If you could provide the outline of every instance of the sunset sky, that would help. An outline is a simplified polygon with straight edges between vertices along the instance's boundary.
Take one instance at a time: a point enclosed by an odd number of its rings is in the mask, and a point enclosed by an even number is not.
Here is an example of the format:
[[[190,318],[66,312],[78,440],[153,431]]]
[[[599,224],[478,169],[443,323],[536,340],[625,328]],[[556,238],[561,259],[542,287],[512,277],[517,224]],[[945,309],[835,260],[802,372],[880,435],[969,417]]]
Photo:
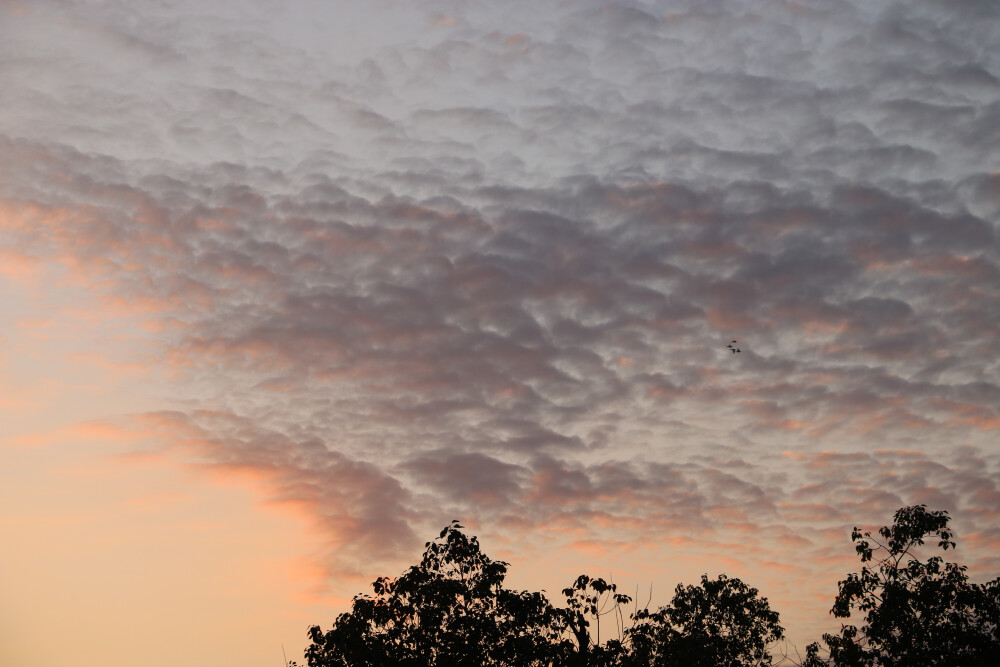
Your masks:
[[[451,519],[460,518],[491,556],[511,562],[510,586],[556,592],[585,571],[663,605],[678,582],[697,583],[701,574],[738,576],[766,595],[798,649],[841,624],[828,614],[840,578],[858,568],[850,528],[886,524],[900,506],[921,503],[953,514],[960,560],[976,582],[1000,575],[1000,8],[993,0],[815,0],[191,1],[0,1],[0,663],[14,667],[276,667],[302,656],[309,624],[329,625],[376,576],[401,573]]]

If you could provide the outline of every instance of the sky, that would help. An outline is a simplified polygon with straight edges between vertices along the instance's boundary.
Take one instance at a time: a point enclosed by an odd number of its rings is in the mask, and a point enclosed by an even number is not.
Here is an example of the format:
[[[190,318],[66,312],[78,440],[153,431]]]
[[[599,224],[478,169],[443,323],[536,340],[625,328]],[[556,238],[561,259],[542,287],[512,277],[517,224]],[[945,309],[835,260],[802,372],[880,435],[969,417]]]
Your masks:
[[[21,666],[274,667],[302,656],[308,625],[329,625],[375,577],[402,572],[450,520],[459,518],[491,557],[509,561],[511,587],[558,591],[582,572],[605,577],[654,605],[667,603],[674,586],[725,572],[757,587],[779,613],[793,649],[840,627],[828,613],[841,578],[858,568],[850,528],[888,524],[896,508],[920,503],[952,513],[960,560],[978,582],[1000,575],[1000,10],[994,1],[706,0],[304,1],[0,1],[0,663]]]

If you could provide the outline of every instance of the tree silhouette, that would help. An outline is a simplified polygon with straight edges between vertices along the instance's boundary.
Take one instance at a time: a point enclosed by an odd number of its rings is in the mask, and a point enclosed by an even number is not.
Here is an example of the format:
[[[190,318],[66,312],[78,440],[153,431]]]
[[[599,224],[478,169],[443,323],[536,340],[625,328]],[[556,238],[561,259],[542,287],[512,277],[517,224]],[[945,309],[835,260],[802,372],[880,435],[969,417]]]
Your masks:
[[[503,586],[509,563],[492,560],[481,551],[477,538],[466,536],[457,520],[442,530],[437,540],[426,543],[422,561],[396,578],[379,577],[372,585],[374,595],[356,595],[350,611],[340,615],[327,633],[315,626],[308,631],[312,642],[304,653],[309,667],[371,667],[389,665],[408,667],[515,667],[761,667],[773,664],[769,648],[784,635],[778,616],[756,589],[723,574],[713,580],[703,575],[699,586],[678,585],[671,603],[656,610],[636,609],[626,618],[623,608],[633,600],[604,579],[581,575],[563,591],[566,606],[554,607],[542,592],[513,591]],[[893,525],[880,528],[877,539],[855,528],[851,536],[863,564],[860,572],[841,581],[831,614],[844,619],[859,611],[864,620],[862,627],[844,624],[839,634],[823,636],[830,658],[821,658],[819,643],[809,645],[803,667],[921,667],[933,665],[1000,665],[1000,578],[982,585],[969,582],[964,567],[935,556],[920,561],[917,550],[931,537],[943,551],[955,546],[947,512],[931,511],[922,504],[897,510]]]
[[[572,586],[565,588],[562,592],[566,599],[566,607],[558,610],[562,634],[572,639],[568,642],[564,639],[561,644],[560,659],[556,664],[600,666],[621,664],[628,653],[621,639],[626,633],[621,606],[633,601],[630,596],[617,593],[616,584],[584,574],[578,577]],[[609,639],[604,645],[600,641],[600,618],[612,614],[619,639]],[[591,637],[591,627],[595,630],[596,637]]]
[[[326,634],[316,625],[308,631],[312,641],[305,656],[310,667],[406,665],[427,666],[549,665],[567,648],[562,640],[563,616],[541,593],[517,592],[502,588],[509,563],[494,561],[481,552],[477,538],[466,536],[456,521],[442,531],[437,541],[428,542],[421,562],[396,579],[381,577],[373,583],[374,597],[362,594],[354,598],[351,611],[340,615]]]
[[[631,648],[631,665],[685,665],[693,667],[753,667],[771,664],[772,659],[767,650],[769,644],[783,638],[778,613],[771,610],[766,598],[759,598],[757,589],[748,586],[737,578],[730,578],[723,574],[711,580],[704,574],[699,586],[677,586],[671,603],[656,612],[640,611],[636,614],[636,623],[628,632]]]
[[[751,666],[771,664],[765,646],[782,636],[777,614],[769,609],[767,601],[736,578],[702,579],[701,586],[678,586],[672,603],[653,613],[646,608],[629,614],[630,628],[623,610],[633,598],[617,592],[616,584],[582,574],[564,591],[565,607],[554,607],[542,592],[513,591],[503,587],[508,563],[493,560],[481,552],[477,538],[465,535],[459,522],[452,522],[435,541],[426,543],[422,561],[395,579],[380,577],[372,584],[374,595],[358,595],[353,599],[351,611],[341,614],[327,633],[316,625],[309,629],[311,644],[304,653],[309,667],[440,666],[475,666],[618,667],[673,665]],[[613,627],[615,636],[602,642],[602,617],[605,627]]]
[[[851,537],[863,565],[860,573],[850,574],[842,581],[831,613],[838,618],[849,618],[854,610],[863,614],[864,626],[844,625],[838,635],[824,635],[832,663],[839,666],[921,667],[927,665],[1000,665],[1000,578],[983,585],[968,582],[965,566],[944,561],[939,555],[920,560],[914,551],[928,538],[937,539],[937,546],[943,550],[955,547],[952,531],[948,528],[949,516],[946,511],[927,511],[925,504],[898,509],[892,526],[883,526],[878,532],[880,539],[855,527]],[[808,648],[807,665],[823,664],[818,655],[818,644]]]

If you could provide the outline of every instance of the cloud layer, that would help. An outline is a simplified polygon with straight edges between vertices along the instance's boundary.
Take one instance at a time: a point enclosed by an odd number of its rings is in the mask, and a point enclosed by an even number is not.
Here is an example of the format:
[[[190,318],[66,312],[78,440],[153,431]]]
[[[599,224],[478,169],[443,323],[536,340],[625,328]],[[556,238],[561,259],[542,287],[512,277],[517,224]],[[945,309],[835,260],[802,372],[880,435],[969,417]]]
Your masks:
[[[6,267],[59,264],[73,280],[147,322],[147,362],[172,373],[172,404],[146,416],[180,457],[215,469],[255,471],[274,499],[304,506],[330,547],[322,557],[328,573],[352,574],[409,554],[442,522],[461,515],[513,540],[555,534],[564,548],[609,543],[639,550],[687,538],[712,559],[729,554],[776,572],[773,585],[818,596],[845,561],[822,564],[831,548],[847,546],[843,526],[886,520],[898,506],[920,502],[952,510],[964,529],[967,558],[996,574],[1000,373],[996,352],[1000,318],[1000,184],[995,158],[1000,140],[1000,16],[993,2],[531,3],[500,9],[481,3],[300,4],[296,6],[108,3],[7,5],[0,50],[6,110],[0,119],[0,234]]]

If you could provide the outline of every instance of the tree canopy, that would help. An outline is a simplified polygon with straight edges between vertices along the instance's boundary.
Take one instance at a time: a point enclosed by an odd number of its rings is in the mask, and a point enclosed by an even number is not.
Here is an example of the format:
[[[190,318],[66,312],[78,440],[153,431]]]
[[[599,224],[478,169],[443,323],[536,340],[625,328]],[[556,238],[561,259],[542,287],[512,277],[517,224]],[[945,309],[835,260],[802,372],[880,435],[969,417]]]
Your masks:
[[[864,619],[861,628],[846,623],[836,635],[824,635],[832,663],[839,666],[921,667],[927,665],[1000,665],[1000,578],[980,585],[969,581],[965,566],[946,561],[939,555],[918,559],[917,549],[931,538],[943,552],[956,546],[953,533],[948,526],[950,518],[946,511],[928,511],[925,504],[898,509],[892,526],[883,526],[876,537],[855,527],[851,539],[863,565],[859,573],[852,573],[842,580],[831,613],[838,618],[850,618],[855,611]],[[818,645],[812,645],[809,653],[818,665]]]
[[[481,552],[477,538],[464,535],[458,522],[451,523],[434,542],[428,542],[421,562],[394,579],[379,577],[373,584],[374,596],[356,595],[350,612],[339,615],[330,631],[323,633],[318,626],[310,629],[311,644],[305,656],[310,667],[403,665],[408,666],[549,664],[558,646],[560,614],[541,593],[517,592],[502,587],[509,564],[491,559]]]
[[[766,600],[738,579],[721,576],[713,581],[704,575],[700,586],[678,586],[672,603],[658,610],[636,609],[627,615],[632,626],[626,627],[625,606],[633,600],[604,579],[582,575],[562,591],[566,606],[555,607],[542,592],[513,591],[503,586],[509,563],[492,560],[482,552],[477,538],[467,536],[456,521],[441,531],[438,540],[426,543],[422,561],[396,578],[379,577],[372,585],[374,595],[356,595],[350,611],[340,615],[326,633],[318,625],[309,629],[311,644],[304,653],[309,667],[398,665],[405,666],[660,665],[668,664],[749,666],[771,664],[765,646],[783,635],[776,612],[771,611]],[[614,637],[601,642],[601,618],[606,628],[614,626]]]
[[[688,665],[692,667],[752,667],[771,664],[771,657],[767,650],[769,645],[784,638],[778,613],[771,610],[766,599],[758,597],[758,591],[736,578],[729,578],[724,574],[712,581],[704,574],[698,586],[677,585],[673,599],[670,604],[655,612],[641,610],[635,616],[636,623],[628,632],[636,665]]]
[[[762,667],[773,664],[772,653],[785,634],[778,617],[758,591],[735,577],[703,575],[698,585],[677,585],[671,603],[657,609],[640,608],[612,582],[583,574],[562,591],[563,605],[555,606],[543,592],[514,591],[503,586],[509,564],[485,556],[476,537],[466,535],[456,520],[426,545],[421,561],[396,578],[381,577],[372,582],[373,593],[355,596],[350,611],[341,614],[326,633],[318,626],[311,627],[305,657],[309,667],[439,666]],[[821,657],[819,643],[809,645],[803,666],[879,667],[1000,664],[1000,578],[983,585],[969,582],[964,566],[944,561],[940,556],[918,559],[918,548],[932,538],[943,551],[955,547],[948,514],[918,505],[897,510],[893,525],[880,528],[877,538],[856,528],[851,535],[863,567],[842,580],[831,613],[846,620],[856,613],[864,619],[861,627],[843,624],[840,633],[824,635],[828,658]]]

